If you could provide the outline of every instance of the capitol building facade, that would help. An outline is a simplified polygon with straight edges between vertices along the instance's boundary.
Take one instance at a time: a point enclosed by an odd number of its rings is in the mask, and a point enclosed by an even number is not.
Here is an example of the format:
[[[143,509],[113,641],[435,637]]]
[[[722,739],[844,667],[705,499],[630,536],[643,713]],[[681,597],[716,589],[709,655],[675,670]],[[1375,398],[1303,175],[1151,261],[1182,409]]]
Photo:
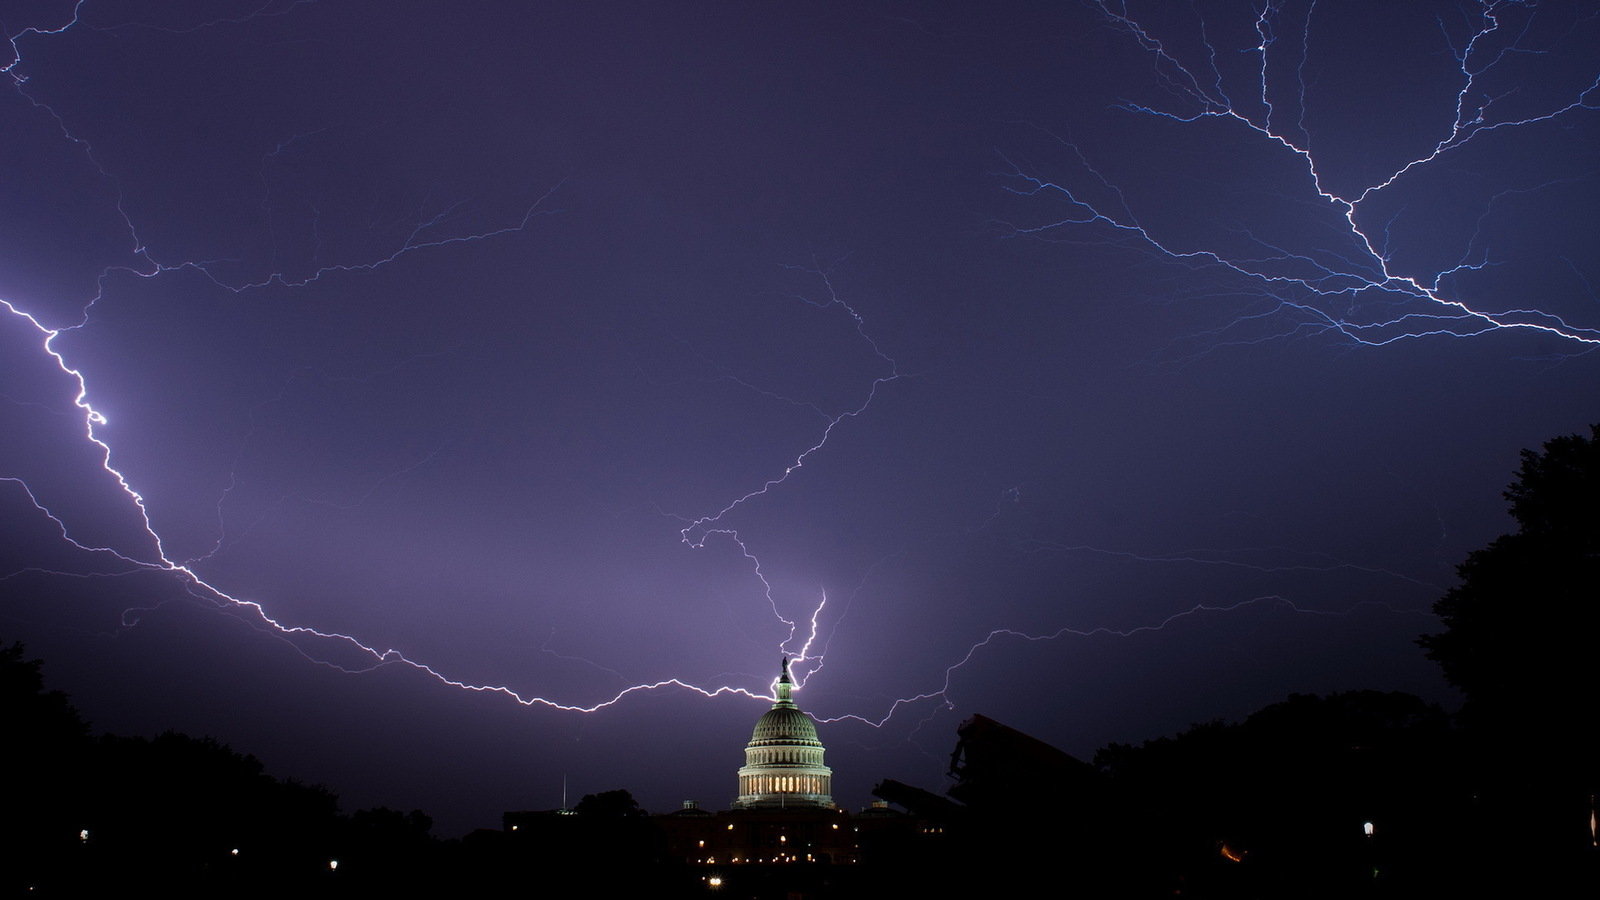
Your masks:
[[[739,795],[733,803],[734,809],[811,808],[833,809],[831,770],[824,763],[825,749],[819,739],[815,724],[792,700],[793,686],[788,667],[788,660],[784,658],[776,691],[775,703],[758,721],[745,751],[745,765],[738,770]]]

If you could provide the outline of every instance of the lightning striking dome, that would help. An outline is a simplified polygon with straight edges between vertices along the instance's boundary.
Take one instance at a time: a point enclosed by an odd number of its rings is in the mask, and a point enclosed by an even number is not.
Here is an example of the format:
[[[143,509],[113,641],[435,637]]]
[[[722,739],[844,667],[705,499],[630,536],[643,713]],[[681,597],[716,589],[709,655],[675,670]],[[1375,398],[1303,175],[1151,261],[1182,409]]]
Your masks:
[[[774,705],[758,721],[745,751],[746,764],[738,770],[740,794],[733,804],[735,808],[805,807],[834,808],[831,793],[831,769],[824,764],[825,749],[819,739],[815,724],[791,699],[792,683],[788,669],[788,659],[783,659]]]

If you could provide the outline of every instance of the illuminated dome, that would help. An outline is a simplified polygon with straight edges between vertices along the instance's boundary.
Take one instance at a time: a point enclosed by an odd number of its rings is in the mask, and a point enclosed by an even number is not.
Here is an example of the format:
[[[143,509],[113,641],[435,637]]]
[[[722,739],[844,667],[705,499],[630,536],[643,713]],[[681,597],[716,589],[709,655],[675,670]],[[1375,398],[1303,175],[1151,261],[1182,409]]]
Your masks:
[[[834,808],[831,793],[831,770],[823,764],[825,750],[818,737],[814,722],[795,705],[791,698],[792,684],[785,658],[777,686],[776,702],[758,721],[745,751],[746,765],[739,769],[739,796],[732,805],[736,808],[805,807]]]

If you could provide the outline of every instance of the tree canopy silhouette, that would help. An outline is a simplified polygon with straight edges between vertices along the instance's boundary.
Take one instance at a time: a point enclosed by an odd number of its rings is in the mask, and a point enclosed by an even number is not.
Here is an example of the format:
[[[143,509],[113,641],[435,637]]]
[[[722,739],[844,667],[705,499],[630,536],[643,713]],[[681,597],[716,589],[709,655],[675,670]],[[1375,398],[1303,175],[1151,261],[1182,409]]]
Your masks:
[[[620,818],[645,815],[629,791],[620,789],[585,795],[573,809],[577,815],[605,818]]]
[[[1592,657],[1600,608],[1600,425],[1595,425],[1591,437],[1570,434],[1546,442],[1542,453],[1524,449],[1517,477],[1504,493],[1519,529],[1474,552],[1458,569],[1461,582],[1434,605],[1446,630],[1419,639],[1429,658],[1441,664],[1447,679],[1466,694],[1468,718],[1487,716],[1496,719],[1525,710],[1543,715],[1552,701],[1576,715],[1589,705],[1566,705],[1592,687]]]
[[[1587,808],[1588,796],[1600,788],[1600,743],[1592,733],[1595,644],[1600,634],[1600,425],[1594,425],[1589,436],[1574,434],[1551,439],[1540,451],[1524,450],[1516,477],[1504,494],[1519,528],[1471,554],[1458,568],[1460,583],[1444,595],[1433,607],[1446,628],[1418,639],[1428,657],[1440,664],[1447,679],[1465,693],[1462,721],[1509,794],[1565,796]]]
[[[53,892],[63,896],[102,896],[131,884],[160,884],[164,892],[184,896],[357,896],[404,893],[444,894],[428,817],[417,810],[407,815],[384,809],[360,811],[348,819],[338,814],[337,797],[326,789],[267,776],[260,761],[214,740],[167,732],[152,738],[93,735],[63,692],[46,689],[40,661],[27,659],[21,644],[0,645],[0,768],[9,775],[0,809],[0,895]],[[345,857],[336,875],[328,860]]]

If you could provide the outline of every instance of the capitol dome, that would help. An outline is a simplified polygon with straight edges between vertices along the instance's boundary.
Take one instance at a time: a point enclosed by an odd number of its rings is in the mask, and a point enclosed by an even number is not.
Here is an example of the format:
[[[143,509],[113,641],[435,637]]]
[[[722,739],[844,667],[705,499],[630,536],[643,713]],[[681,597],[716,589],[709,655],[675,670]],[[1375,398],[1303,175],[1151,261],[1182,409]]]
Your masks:
[[[818,738],[815,723],[792,702],[792,683],[788,669],[788,660],[784,658],[776,692],[776,702],[757,722],[745,752],[745,764],[738,772],[740,794],[733,804],[735,808],[802,807],[835,808],[831,796],[831,770],[823,764],[825,749]]]

